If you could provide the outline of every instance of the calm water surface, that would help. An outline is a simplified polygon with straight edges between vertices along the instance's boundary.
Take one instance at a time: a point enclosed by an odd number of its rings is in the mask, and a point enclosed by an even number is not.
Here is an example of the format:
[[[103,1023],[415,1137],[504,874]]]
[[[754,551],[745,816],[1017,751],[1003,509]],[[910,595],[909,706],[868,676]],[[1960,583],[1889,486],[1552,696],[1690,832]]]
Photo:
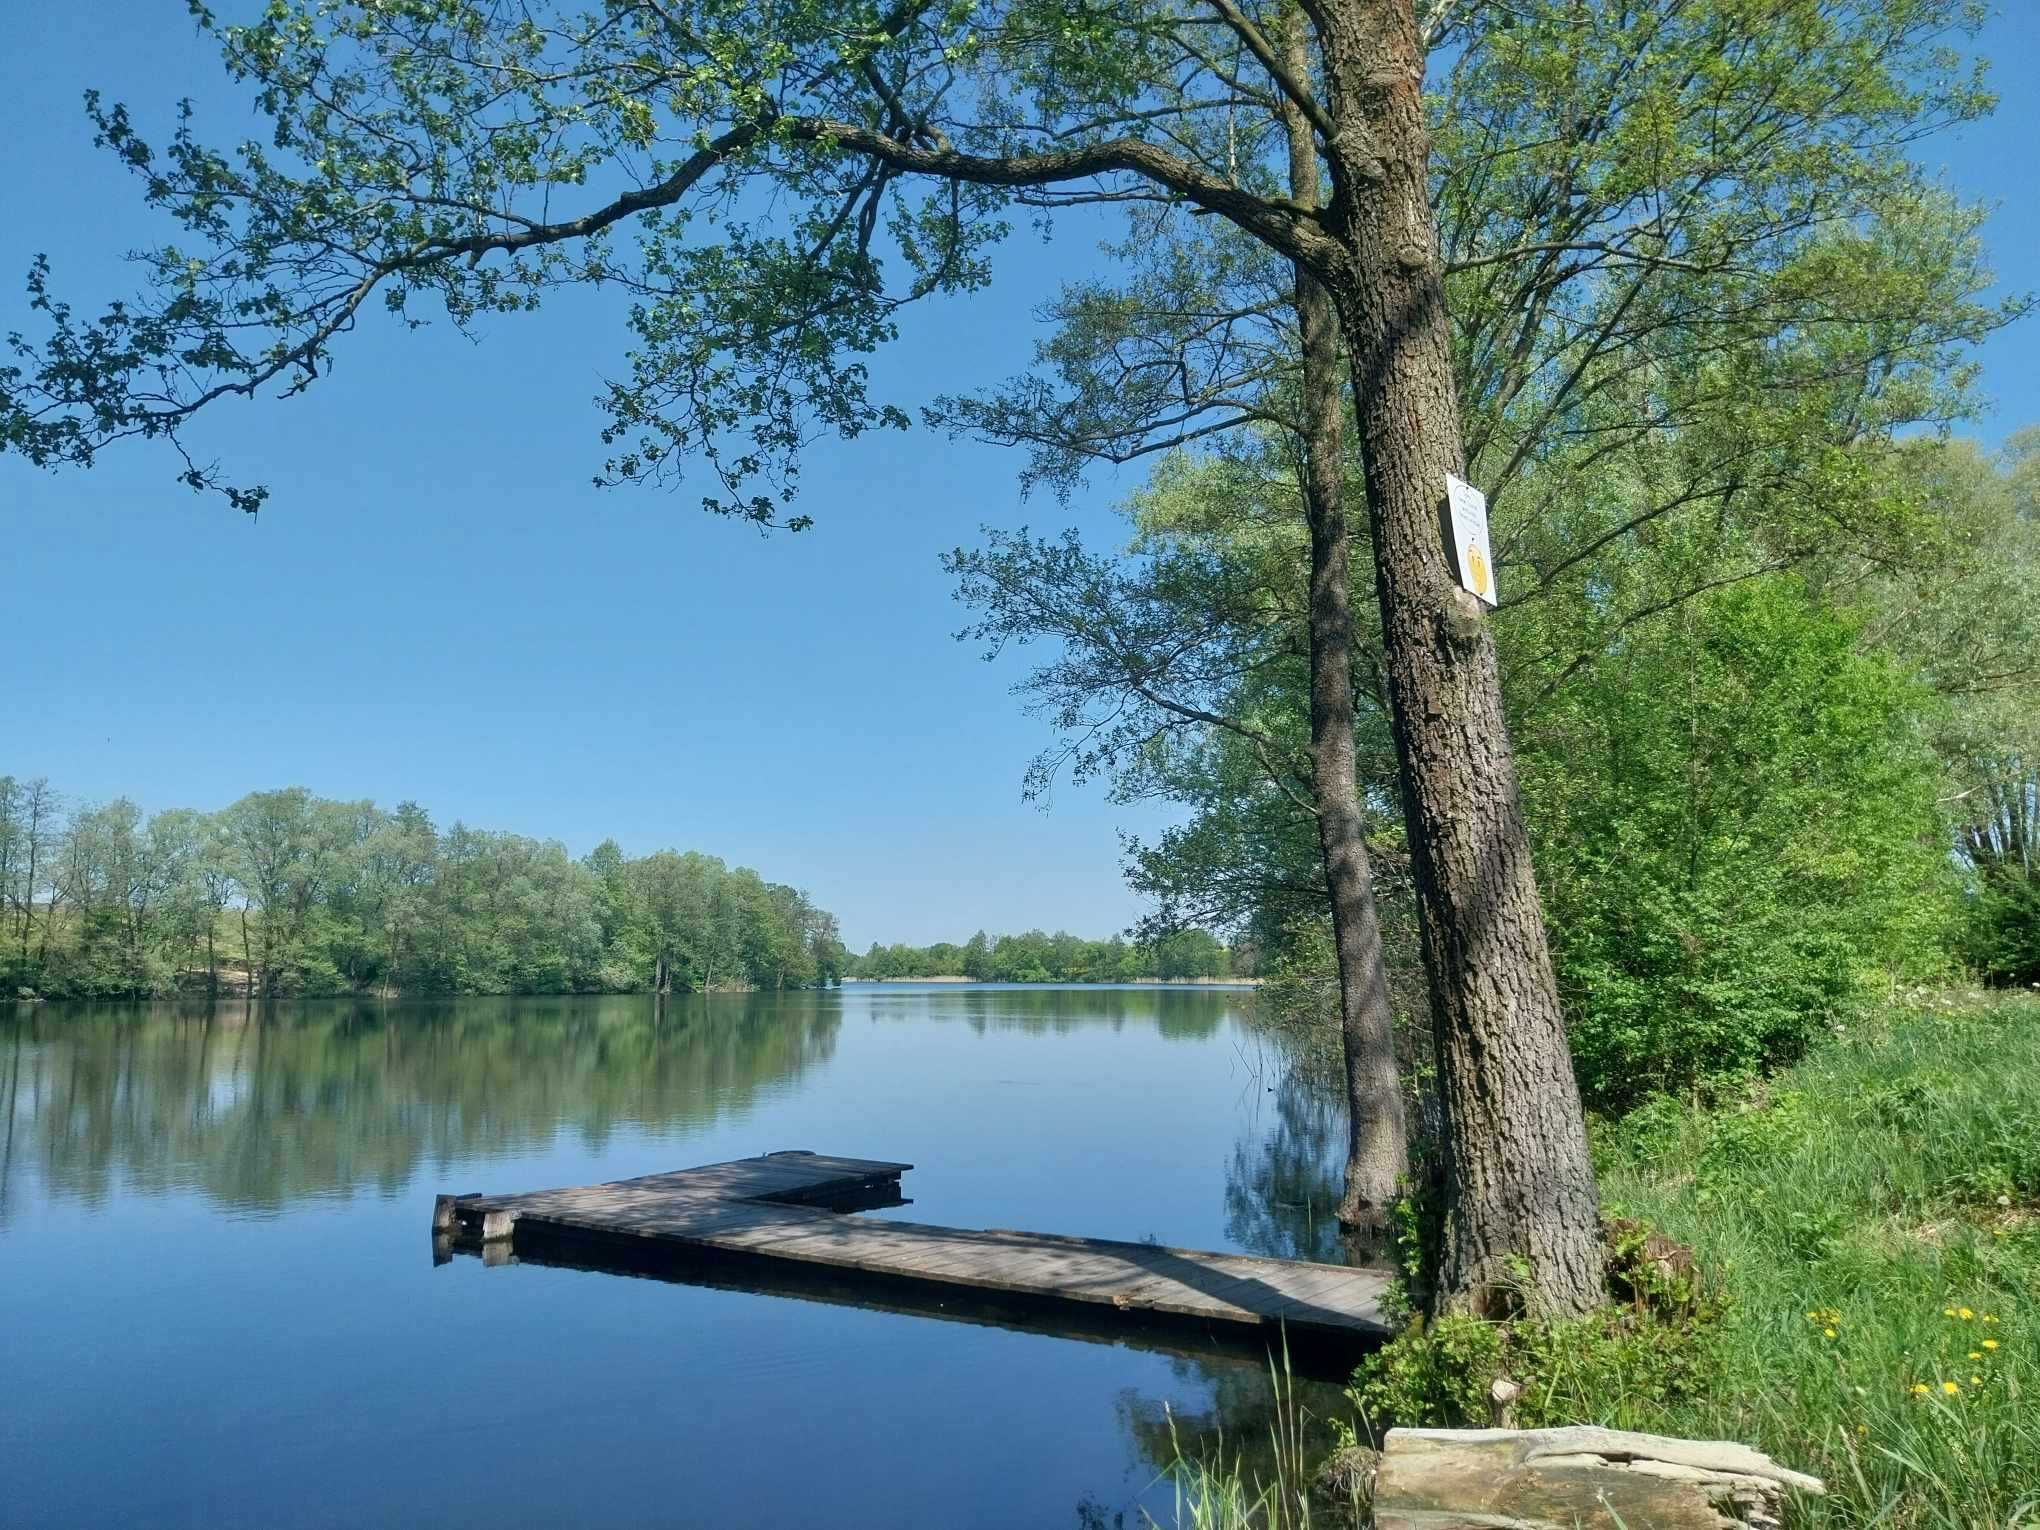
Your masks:
[[[330,1525],[1103,1526],[1169,1517],[1166,1407],[1189,1438],[1217,1426],[1250,1445],[1264,1429],[1269,1387],[1256,1365],[812,1301],[529,1266],[431,1265],[428,1216],[436,1192],[526,1189],[610,1179],[789,1147],[909,1161],[907,1218],[1337,1259],[1323,1210],[1335,1201],[1339,1121],[1330,1103],[1289,1077],[1228,990],[889,986],[838,993],[694,998],[482,999],[430,1005],[40,1006],[0,1014],[0,1525]]]

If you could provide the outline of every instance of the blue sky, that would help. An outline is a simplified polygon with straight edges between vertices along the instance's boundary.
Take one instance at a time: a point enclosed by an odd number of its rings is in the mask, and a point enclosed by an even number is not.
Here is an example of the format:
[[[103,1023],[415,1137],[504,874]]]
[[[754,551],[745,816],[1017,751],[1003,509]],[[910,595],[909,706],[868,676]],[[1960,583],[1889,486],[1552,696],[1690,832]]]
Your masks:
[[[1100,480],[1069,506],[1019,499],[1014,455],[917,431],[817,450],[804,472],[808,533],[768,537],[701,515],[688,491],[597,491],[588,485],[601,456],[592,397],[624,345],[614,301],[598,294],[558,300],[538,317],[496,323],[477,348],[443,326],[408,337],[371,324],[307,398],[229,408],[206,421],[193,442],[273,490],[257,522],[175,486],[165,457],[145,447],[110,455],[89,473],[50,477],[0,457],[0,597],[10,654],[0,686],[0,772],[46,776],[83,801],[127,793],[147,807],[219,807],[247,790],[297,782],[325,795],[420,800],[439,817],[563,840],[576,854],[613,835],[631,852],[696,847],[803,887],[841,916],[848,940],[928,940],[1037,925],[1105,934],[1139,913],[1120,880],[1118,830],[1152,833],[1165,813],[1064,789],[1046,814],[1020,801],[1020,772],[1048,735],[1006,692],[1023,668],[950,640],[963,616],[935,559],[989,522],[1116,532],[1111,503],[1127,481]],[[41,250],[81,309],[130,285],[117,256],[151,236],[130,180],[91,144],[80,92],[94,84],[159,138],[180,95],[194,96],[208,137],[237,138],[254,119],[171,0],[22,7],[0,60],[0,136],[9,158],[0,240],[0,330],[27,326],[19,276]],[[907,405],[1012,373],[1028,360],[1035,308],[1061,277],[1095,260],[1095,227],[1065,221],[1050,242],[1017,235],[990,294],[914,314],[875,375]],[[2040,290],[2040,214],[2028,189],[2040,133],[2040,4],[2015,0],[1982,37],[2003,101],[1996,119],[1924,147],[1960,192],[1999,204],[1988,237],[2006,291]],[[2029,320],[1983,349],[1988,440],[2040,419],[2040,326]]]

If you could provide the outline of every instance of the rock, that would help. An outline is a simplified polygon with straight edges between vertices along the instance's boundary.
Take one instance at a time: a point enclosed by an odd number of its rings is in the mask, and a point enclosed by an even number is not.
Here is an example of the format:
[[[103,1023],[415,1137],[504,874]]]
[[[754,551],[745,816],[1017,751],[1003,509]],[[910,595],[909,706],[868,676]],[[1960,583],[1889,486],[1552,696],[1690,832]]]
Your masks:
[[[1495,1428],[1513,1428],[1515,1423],[1514,1406],[1524,1389],[1520,1384],[1506,1377],[1498,1377],[1490,1384],[1489,1395],[1491,1421]]]
[[[1780,1530],[1788,1493],[1821,1494],[1820,1480],[1783,1468],[1758,1451],[1733,1442],[1685,1440],[1580,1426],[1537,1430],[1391,1430],[1385,1440],[1373,1498],[1375,1530],[1622,1530]]]

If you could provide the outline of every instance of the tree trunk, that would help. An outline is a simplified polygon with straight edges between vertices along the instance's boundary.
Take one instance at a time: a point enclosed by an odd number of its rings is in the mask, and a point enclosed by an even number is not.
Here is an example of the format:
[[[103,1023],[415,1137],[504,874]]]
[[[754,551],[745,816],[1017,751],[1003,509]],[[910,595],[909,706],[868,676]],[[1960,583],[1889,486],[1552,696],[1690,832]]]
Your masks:
[[[1410,0],[1348,0],[1325,7],[1327,60],[1339,144],[1328,224],[1351,255],[1333,290],[1351,359],[1399,761],[1434,1023],[1444,1132],[1441,1240],[1431,1306],[1494,1313],[1521,1306],[1550,1315],[1582,1314],[1605,1296],[1596,1191],[1502,709],[1496,654],[1482,605],[1456,587],[1441,528],[1446,473],[1465,471],[1448,320],[1428,192],[1428,140],[1421,93],[1424,57]]]
[[[1341,1032],[1349,1123],[1347,1159],[1338,1219],[1378,1252],[1390,1239],[1388,1214],[1408,1167],[1408,1141],[1394,1042],[1393,1016],[1356,775],[1348,535],[1344,499],[1344,401],[1338,370],[1338,326],[1330,294],[1299,266],[1294,282],[1303,362],[1303,493],[1310,536],[1309,624],[1311,758],[1322,867],[1329,899],[1340,992]],[[1309,125],[1293,106],[1283,113],[1289,149],[1291,197],[1306,207],[1318,202],[1319,161]],[[1291,10],[1288,19],[1289,67],[1301,78],[1310,75],[1303,17]]]
[[[39,784],[32,783],[30,790],[37,794],[32,797],[27,840],[28,859],[23,887],[24,896],[20,904],[20,959],[23,972],[27,970],[39,858],[42,799]],[[45,934],[44,949],[46,954],[47,938]]]
[[[666,954],[662,950],[657,956],[655,968],[655,993],[662,995],[669,993],[671,989],[670,970]]]

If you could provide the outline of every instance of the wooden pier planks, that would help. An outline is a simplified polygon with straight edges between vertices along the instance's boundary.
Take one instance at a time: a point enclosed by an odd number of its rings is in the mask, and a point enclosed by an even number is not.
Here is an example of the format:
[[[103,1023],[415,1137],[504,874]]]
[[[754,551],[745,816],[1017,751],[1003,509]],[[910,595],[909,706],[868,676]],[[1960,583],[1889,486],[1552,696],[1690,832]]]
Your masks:
[[[639,1256],[656,1248],[832,1270],[871,1281],[951,1288],[961,1300],[978,1293],[1240,1329],[1281,1326],[1352,1336],[1388,1333],[1379,1305],[1390,1278],[1385,1271],[1008,1230],[972,1230],[843,1214],[850,1205],[899,1204],[899,1177],[912,1165],[805,1153],[780,1153],[610,1183],[500,1196],[441,1196],[433,1228],[466,1242],[499,1245],[506,1239],[555,1237],[625,1243]]]

